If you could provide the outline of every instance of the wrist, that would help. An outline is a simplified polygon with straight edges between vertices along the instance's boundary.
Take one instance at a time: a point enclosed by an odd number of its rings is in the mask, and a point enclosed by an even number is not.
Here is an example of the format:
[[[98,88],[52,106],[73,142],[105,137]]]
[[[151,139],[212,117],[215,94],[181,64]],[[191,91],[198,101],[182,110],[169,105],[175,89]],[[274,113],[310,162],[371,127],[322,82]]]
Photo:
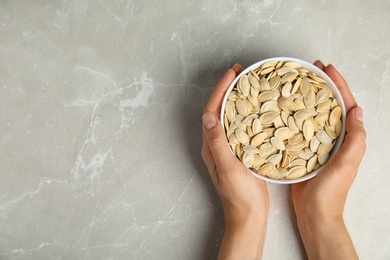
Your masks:
[[[319,242],[318,240],[329,235],[333,232],[333,229],[338,229],[344,226],[344,222],[342,214],[331,214],[324,211],[319,211],[305,208],[304,210],[296,210],[296,214],[297,224],[304,242],[305,240],[310,241],[318,246]]]
[[[266,227],[267,223],[268,214],[264,212],[260,212],[262,213],[250,214],[245,217],[241,218],[229,217],[225,215],[226,216],[225,221],[225,230],[234,232],[238,233],[240,232],[248,234],[254,233],[256,234],[260,231],[264,229]]]
[[[298,225],[305,225],[305,226],[309,225],[313,228],[320,226],[332,226],[337,225],[344,224],[344,222],[342,210],[336,210],[326,209],[322,210],[318,209],[314,209],[309,207],[305,207],[299,209],[295,208],[296,216]]]
[[[267,217],[268,211],[266,212],[252,212],[245,217],[246,218],[229,217],[225,215],[225,226],[224,237],[219,256],[219,259],[261,259],[264,245],[267,226]]]
[[[334,215],[318,214],[314,214],[310,215],[306,214],[297,215],[297,223],[306,252],[309,259],[357,259],[356,251],[350,238],[341,214]]]

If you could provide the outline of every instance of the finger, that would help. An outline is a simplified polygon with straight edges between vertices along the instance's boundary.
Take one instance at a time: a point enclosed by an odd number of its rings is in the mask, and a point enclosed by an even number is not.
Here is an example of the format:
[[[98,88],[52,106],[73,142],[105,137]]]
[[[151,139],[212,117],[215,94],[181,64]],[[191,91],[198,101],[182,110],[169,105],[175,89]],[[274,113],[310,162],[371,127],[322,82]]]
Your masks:
[[[206,165],[211,178],[213,183],[216,184],[217,182],[217,174],[218,174],[213,157],[213,156],[208,145],[205,134],[204,127],[203,129],[203,141],[201,153],[202,158]]]
[[[350,110],[347,116],[346,123],[346,134],[343,145],[337,153],[332,160],[333,166],[340,171],[340,169],[351,169],[356,173],[359,167],[364,155],[366,148],[366,131],[365,131],[362,119],[363,117],[363,112],[361,107],[356,107]]]
[[[204,112],[211,112],[219,116],[219,114],[223,99],[229,86],[233,81],[235,79],[236,75],[235,71],[231,68],[218,83],[215,88],[209,100],[209,101],[205,107]]]
[[[352,108],[358,106],[349,88],[347,83],[340,73],[339,73],[333,65],[329,64],[329,65],[325,67],[324,72],[330,77],[337,87],[343,99],[346,108],[347,114],[351,109]]]
[[[231,152],[228,147],[227,139],[221,124],[217,117],[210,112],[206,112],[202,117],[204,134],[206,138],[207,143],[213,157],[216,166],[220,172],[225,172],[224,168],[226,167],[227,163],[231,161],[237,159]]]
[[[208,146],[204,131],[205,130],[202,130],[203,138],[202,137],[202,142],[201,155],[203,160],[207,166],[209,165],[212,160],[211,152]]]
[[[235,75],[239,75],[243,70],[242,66],[240,64],[236,63],[233,67],[233,69],[232,67],[233,71],[237,74]]]
[[[316,60],[313,64],[317,67],[322,70],[324,70],[325,66],[320,60]]]

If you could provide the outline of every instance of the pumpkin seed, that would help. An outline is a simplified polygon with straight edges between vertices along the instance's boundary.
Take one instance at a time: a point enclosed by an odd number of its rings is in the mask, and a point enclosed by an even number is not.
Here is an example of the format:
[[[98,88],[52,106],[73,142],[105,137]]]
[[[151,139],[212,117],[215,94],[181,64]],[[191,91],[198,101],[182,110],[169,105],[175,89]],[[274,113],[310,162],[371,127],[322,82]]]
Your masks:
[[[244,165],[257,173],[272,179],[294,179],[299,178],[319,168],[329,160],[329,155],[337,138],[342,133],[343,125],[341,120],[342,112],[341,107],[333,96],[325,81],[312,72],[305,69],[298,63],[291,61],[283,62],[270,61],[240,77],[234,89],[228,94],[223,119],[225,129],[229,145],[234,154],[242,161]]]

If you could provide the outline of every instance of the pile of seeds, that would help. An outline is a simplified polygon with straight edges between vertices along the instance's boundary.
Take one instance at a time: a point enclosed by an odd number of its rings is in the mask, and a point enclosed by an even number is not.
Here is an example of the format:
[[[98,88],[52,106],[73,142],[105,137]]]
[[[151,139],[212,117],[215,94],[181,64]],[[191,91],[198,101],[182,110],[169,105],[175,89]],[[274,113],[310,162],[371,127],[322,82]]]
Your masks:
[[[273,179],[297,179],[317,169],[326,163],[329,158],[329,154],[342,130],[341,109],[325,81],[313,73],[305,69],[298,63],[291,61],[283,62],[271,61],[265,63],[255,70],[251,71],[240,78],[233,90],[229,93],[227,102],[225,107],[224,124],[230,147],[235,154],[248,168],[257,173]]]

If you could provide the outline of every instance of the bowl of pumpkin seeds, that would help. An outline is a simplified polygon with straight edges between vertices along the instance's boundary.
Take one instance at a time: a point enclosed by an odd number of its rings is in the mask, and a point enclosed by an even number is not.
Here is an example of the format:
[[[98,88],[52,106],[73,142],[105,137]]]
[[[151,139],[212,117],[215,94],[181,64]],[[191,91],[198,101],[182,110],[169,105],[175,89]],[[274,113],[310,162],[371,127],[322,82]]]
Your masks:
[[[260,61],[248,67],[240,73],[228,88],[221,107],[221,122],[226,134],[231,152],[257,177],[273,183],[290,184],[304,181],[315,177],[340,148],[344,139],[346,111],[342,97],[335,84],[321,69],[310,63],[299,59],[286,57],[277,57]]]

